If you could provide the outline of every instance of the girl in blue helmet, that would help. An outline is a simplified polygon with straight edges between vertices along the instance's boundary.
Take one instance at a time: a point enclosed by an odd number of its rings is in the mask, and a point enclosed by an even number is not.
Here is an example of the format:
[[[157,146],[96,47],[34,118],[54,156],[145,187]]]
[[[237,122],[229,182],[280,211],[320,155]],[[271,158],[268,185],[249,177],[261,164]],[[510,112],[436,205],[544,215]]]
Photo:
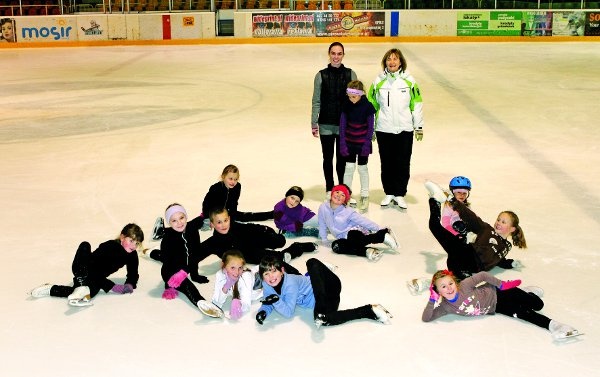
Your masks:
[[[482,220],[470,209],[467,200],[470,194],[471,182],[467,177],[458,176],[451,179],[449,187],[453,197],[450,201],[447,195],[438,185],[429,181],[425,183],[430,195],[430,211],[429,228],[436,239],[448,254],[447,264],[449,269],[455,272],[459,277],[466,277],[473,273],[481,271],[488,271],[497,266],[504,268],[512,268],[521,265],[518,261],[505,258],[513,245],[506,239],[511,236],[514,245],[521,248],[526,248],[526,242],[518,218],[513,212],[505,211],[499,214],[498,219],[493,227]],[[506,227],[502,228],[499,223],[505,223]]]
[[[500,213],[494,226],[484,222],[470,209],[467,201],[471,188],[471,183],[469,179],[463,176],[458,176],[451,179],[449,187],[452,197],[434,182],[428,181],[424,184],[430,195],[429,203],[430,207],[429,230],[448,255],[447,266],[459,279],[463,279],[477,272],[490,270],[496,266],[507,269],[521,266],[520,262],[505,258],[513,244],[518,247],[525,248],[526,244],[523,232],[519,225],[519,219],[512,211],[505,211]],[[412,294],[417,294],[423,291],[430,283],[429,279],[418,278],[407,281],[407,285]],[[511,236],[513,243],[506,239]]]

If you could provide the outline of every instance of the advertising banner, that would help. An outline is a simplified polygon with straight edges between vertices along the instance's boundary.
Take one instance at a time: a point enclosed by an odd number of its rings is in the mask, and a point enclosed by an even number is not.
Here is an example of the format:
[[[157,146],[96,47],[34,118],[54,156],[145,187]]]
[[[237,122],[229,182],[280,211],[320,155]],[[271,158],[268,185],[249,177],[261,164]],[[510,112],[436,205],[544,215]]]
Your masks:
[[[600,12],[587,12],[586,17],[585,32],[583,33],[587,36],[600,36]]]
[[[552,35],[561,36],[583,36],[585,33],[585,12],[581,11],[555,11],[553,14],[553,20]]]
[[[78,41],[77,17],[21,17],[17,25],[17,29],[18,42],[53,42]]]
[[[258,14],[252,14],[252,37],[296,37],[315,36],[314,13],[260,13]]]
[[[521,36],[552,36],[552,12],[546,11],[524,11],[523,13],[521,26],[522,24]]]
[[[322,37],[353,36],[385,36],[385,12],[320,12],[316,14],[316,35]]]
[[[298,37],[315,36],[319,37],[342,36],[385,36],[385,12],[303,12],[301,13],[262,13],[252,14],[252,37]]]
[[[522,12],[518,11],[461,11],[457,13],[457,36],[517,36],[521,35],[521,26]]]
[[[103,14],[96,14],[92,16],[82,15],[77,18],[77,22],[78,26],[77,28],[78,40],[82,41],[95,40],[108,40],[107,23],[107,16]]]

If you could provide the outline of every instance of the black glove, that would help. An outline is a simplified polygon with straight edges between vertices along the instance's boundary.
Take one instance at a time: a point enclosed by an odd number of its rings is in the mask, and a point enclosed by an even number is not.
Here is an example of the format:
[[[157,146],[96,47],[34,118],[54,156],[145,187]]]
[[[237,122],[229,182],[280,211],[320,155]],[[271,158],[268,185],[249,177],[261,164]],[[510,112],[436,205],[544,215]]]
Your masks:
[[[466,223],[460,220],[459,221],[455,221],[452,225],[452,228],[457,232],[463,237],[465,237],[468,232],[467,226]]]
[[[300,221],[296,221],[294,222],[295,228],[295,232],[299,232],[302,231],[303,227],[303,223]]]
[[[283,216],[283,212],[281,211],[274,211],[274,220],[280,220]]]
[[[267,316],[267,314],[263,309],[256,314],[256,318],[255,316],[257,322],[262,325]]]
[[[197,274],[190,276],[193,281],[198,283],[200,284],[204,284],[209,282],[209,279],[205,276]]]
[[[271,305],[279,301],[279,296],[275,294],[272,294],[266,297],[262,300],[260,301],[265,305]]]
[[[515,260],[511,259],[504,258],[500,260],[500,261],[497,265],[502,268],[505,269],[512,269],[513,267],[512,263]]]

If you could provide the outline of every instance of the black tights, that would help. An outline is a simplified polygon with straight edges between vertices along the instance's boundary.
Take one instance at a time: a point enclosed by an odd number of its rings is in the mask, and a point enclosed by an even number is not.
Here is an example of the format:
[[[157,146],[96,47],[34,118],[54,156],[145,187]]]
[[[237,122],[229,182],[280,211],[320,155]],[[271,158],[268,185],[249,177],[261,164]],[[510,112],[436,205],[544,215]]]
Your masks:
[[[326,185],[326,191],[331,191],[334,185],[333,163],[334,155],[335,150],[336,162],[336,171],[338,179],[338,183],[342,184],[345,167],[345,159],[340,155],[339,135],[321,135],[320,139],[323,158],[323,169]]]
[[[366,318],[375,320],[377,317],[373,311],[371,305],[366,305],[352,309],[338,310],[340,301],[341,285],[340,279],[327,267],[321,262],[314,258],[310,258],[306,263],[307,268],[313,290],[315,300],[314,317],[316,318],[318,314],[324,314],[326,321],[325,325],[336,325],[357,319]]]
[[[361,256],[366,257],[366,246],[371,244],[382,243],[384,240],[385,235],[389,231],[386,229],[382,229],[376,232],[366,235],[360,231],[354,230],[349,231],[346,239],[338,239],[332,242],[332,250],[336,253],[341,254]]]
[[[536,325],[543,328],[548,329],[551,319],[537,312],[543,308],[544,304],[542,300],[537,296],[535,294],[526,292],[518,288],[515,288],[502,291],[497,289],[497,301],[496,312],[508,316],[518,318]]]
[[[462,271],[473,273],[481,271],[479,264],[479,260],[474,249],[471,245],[464,243],[462,239],[454,235],[441,225],[441,215],[440,204],[431,197],[429,200],[430,209],[429,226],[430,231],[448,255],[447,262],[448,269],[456,274]]]

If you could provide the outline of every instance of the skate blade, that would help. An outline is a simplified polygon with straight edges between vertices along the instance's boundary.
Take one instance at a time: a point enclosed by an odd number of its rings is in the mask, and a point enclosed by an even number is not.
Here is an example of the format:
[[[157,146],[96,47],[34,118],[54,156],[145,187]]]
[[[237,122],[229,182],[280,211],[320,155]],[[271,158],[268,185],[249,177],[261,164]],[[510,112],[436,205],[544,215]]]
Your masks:
[[[83,299],[78,299],[80,300],[69,300],[68,303],[70,306],[79,307],[83,307],[92,306],[93,304],[91,301]]]
[[[570,331],[564,334],[562,334],[559,336],[554,337],[554,339],[559,341],[564,340],[565,340],[583,335],[585,334],[583,333],[581,333],[576,330],[574,331]]]
[[[205,315],[214,318],[222,318],[225,316],[223,311],[220,309],[211,309],[213,308],[206,310],[207,309],[200,308],[200,311]]]
[[[415,296],[419,295],[419,291],[418,286],[417,279],[413,279],[406,282],[407,287],[411,295]]]

